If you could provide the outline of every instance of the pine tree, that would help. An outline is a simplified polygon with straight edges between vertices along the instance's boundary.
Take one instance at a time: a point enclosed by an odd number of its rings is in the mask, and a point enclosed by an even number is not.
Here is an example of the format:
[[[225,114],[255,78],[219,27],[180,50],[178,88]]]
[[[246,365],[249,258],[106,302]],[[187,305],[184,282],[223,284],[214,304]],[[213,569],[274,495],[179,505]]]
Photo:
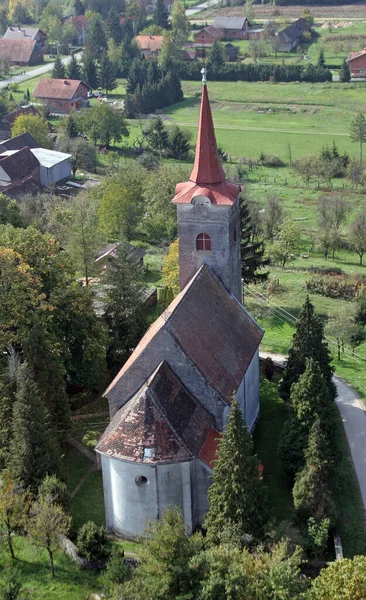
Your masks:
[[[295,508],[301,518],[306,520],[310,517],[314,517],[318,521],[326,517],[333,517],[335,512],[331,486],[331,481],[333,472],[332,455],[328,439],[320,418],[318,417],[313,424],[310,431],[307,449],[305,452],[305,466],[298,474],[296,478],[293,490],[293,495]]]
[[[317,67],[320,68],[325,68],[325,62],[324,51],[325,50],[321,49],[319,55],[317,63]]]
[[[144,132],[147,140],[150,147],[153,151],[158,151],[161,158],[162,153],[168,146],[169,139],[169,135],[163,120],[161,117],[154,117],[150,122]]]
[[[169,29],[169,13],[164,3],[164,0],[156,0],[156,2],[154,10],[152,19],[154,24],[159,26],[165,29]]]
[[[252,242],[253,234],[250,215],[247,203],[243,197],[240,198],[240,219],[241,239],[240,243],[241,253],[241,268],[242,278],[245,284],[260,282],[267,280],[269,273],[268,271],[258,273],[258,270],[266,267],[269,263],[269,259],[264,258],[264,254],[265,250],[263,242]]]
[[[74,54],[73,54],[66,68],[67,77],[73,80],[77,80],[81,79],[81,71],[80,66]]]
[[[225,63],[225,57],[224,50],[221,44],[218,40],[215,40],[210,51],[209,56],[207,62],[207,66],[208,70],[214,73],[220,72],[223,67]]]
[[[97,88],[99,84],[98,79],[97,67],[94,59],[91,54],[83,54],[82,61],[82,79],[92,90]]]
[[[104,51],[107,50],[107,41],[105,32],[103,22],[100,15],[97,12],[96,15],[92,20],[88,28],[88,40],[86,45],[88,52],[95,58],[99,59]]]
[[[339,72],[339,81],[342,82],[349,82],[351,77],[350,74],[350,70],[348,66],[348,64],[346,60],[344,60],[342,64],[341,68]]]
[[[106,92],[106,94],[117,87],[117,83],[116,70],[113,64],[108,57],[107,52],[103,52],[100,60],[99,69],[99,81],[100,85]]]
[[[234,397],[229,415],[228,423],[225,429],[219,446],[216,463],[213,472],[213,482],[208,492],[209,510],[206,516],[204,525],[207,531],[207,538],[210,543],[217,544],[228,537],[237,541],[243,546],[247,535],[256,537],[261,534],[265,514],[264,503],[264,493],[259,475],[257,458],[253,453],[253,446],[250,434],[247,430],[239,404]]]
[[[190,140],[190,134],[184,131],[179,127],[177,126],[171,129],[169,133],[169,152],[171,157],[179,161],[183,160],[187,160],[190,152],[191,147]]]
[[[70,412],[69,401],[66,391],[66,374],[61,351],[60,343],[55,340],[51,339],[43,327],[35,321],[29,332],[28,338],[24,343],[24,355],[27,361],[29,371],[37,387],[39,395],[44,404],[47,408],[51,421],[56,429],[59,433],[59,440],[65,439],[66,434],[70,427]]]
[[[143,292],[144,288],[141,282],[141,273],[139,268],[131,258],[126,244],[122,242],[118,246],[117,255],[105,275],[106,304],[105,319],[109,333],[109,346],[107,350],[107,362],[109,369],[113,372],[119,369],[126,360],[146,329],[146,314],[143,302]]]
[[[107,29],[109,37],[113,39],[117,43],[115,44],[120,44],[122,40],[123,34],[122,28],[120,22],[120,18],[115,8],[116,7],[111,7],[108,14]]]
[[[37,385],[33,382],[27,365],[23,364],[18,370],[16,398],[13,411],[13,435],[10,448],[10,455],[8,463],[14,477],[24,488],[29,487],[34,494],[45,476],[58,471],[59,467],[59,451],[55,435],[50,426],[48,414],[42,401]]]
[[[79,133],[77,125],[75,119],[71,113],[67,119],[66,126],[66,132],[69,138],[75,138],[77,137]]]
[[[336,389],[332,379],[333,370],[331,366],[331,358],[327,344],[324,338],[324,327],[318,316],[315,315],[314,307],[307,296],[298,319],[289,354],[287,363],[279,388],[281,396],[285,401],[289,399],[292,384],[296,382],[305,370],[306,366],[306,358],[312,358],[317,361],[330,391],[331,396],[335,399],[336,393]]]
[[[75,14],[76,16],[83,15],[84,15],[85,11],[85,8],[81,0],[74,0],[74,4]]]
[[[12,434],[11,430],[12,426],[12,419],[13,407],[15,400],[15,389],[14,382],[11,381],[9,377],[5,376],[0,381],[0,468],[1,470],[5,468],[8,463],[10,443]]]
[[[53,78],[60,79],[64,79],[65,77],[65,67],[59,55],[57,55],[55,60],[51,74],[52,79]]]

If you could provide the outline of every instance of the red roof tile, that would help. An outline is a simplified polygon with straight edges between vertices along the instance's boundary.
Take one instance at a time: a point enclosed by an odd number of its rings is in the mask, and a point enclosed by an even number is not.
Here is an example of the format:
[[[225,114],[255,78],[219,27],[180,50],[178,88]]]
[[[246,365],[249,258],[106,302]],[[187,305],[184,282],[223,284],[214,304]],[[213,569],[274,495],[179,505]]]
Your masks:
[[[5,58],[11,62],[28,63],[31,58],[37,42],[34,40],[28,38],[24,39],[10,39],[0,38],[0,58]]]
[[[116,458],[137,462],[155,463],[181,461],[189,460],[198,455],[213,421],[211,416],[188,391],[171,369],[166,363],[161,363],[155,372],[132,399],[123,406],[116,414],[99,442],[97,447],[98,451]]]
[[[40,164],[37,158],[33,154],[29,148],[27,147],[16,151],[9,155],[0,154],[0,166],[7,174],[11,180],[22,178],[31,174]]]
[[[226,403],[230,403],[233,392],[236,392],[256,351],[263,336],[263,331],[249,314],[226,289],[205,263],[188,284],[173,301],[166,310],[150,327],[128,360],[105,392],[107,397],[118,401],[124,391],[124,378],[129,379],[128,370],[133,368],[136,384],[139,388],[146,379],[146,360],[159,360],[154,342],[161,330],[169,334],[195,366],[214,390],[216,390]]]
[[[194,166],[188,182],[179,183],[176,187],[176,194],[172,201],[174,204],[186,203],[190,203],[195,196],[202,195],[208,197],[213,204],[234,204],[240,191],[240,186],[226,180],[226,176],[221,164],[218,153],[212,116],[207,90],[207,86],[203,85],[200,113]]]
[[[364,49],[358,52],[350,52],[347,58],[347,62],[354,60],[354,59],[362,56],[366,54],[366,48],[364,48]]]
[[[143,50],[149,50],[154,51],[161,50],[163,42],[163,36],[139,35],[135,38],[142,51]]]
[[[222,434],[212,427],[209,431],[199,454],[199,458],[205,462],[209,466],[213,469],[215,461],[217,460],[217,454],[221,438],[222,440]]]
[[[90,88],[80,80],[64,79],[44,78],[39,81],[33,94],[37,98],[56,98],[62,100],[71,100],[79,88],[80,84],[88,89]]]

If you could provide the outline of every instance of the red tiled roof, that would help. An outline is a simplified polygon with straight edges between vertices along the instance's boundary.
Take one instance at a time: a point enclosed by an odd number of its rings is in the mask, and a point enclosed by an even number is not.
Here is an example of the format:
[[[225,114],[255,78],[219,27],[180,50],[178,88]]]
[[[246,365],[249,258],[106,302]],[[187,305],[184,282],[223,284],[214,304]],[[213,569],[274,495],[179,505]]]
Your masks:
[[[7,174],[12,179],[18,179],[29,175],[39,166],[39,162],[28,147],[23,148],[23,149],[16,151],[9,155],[0,155],[0,166]]]
[[[234,204],[240,191],[240,186],[226,180],[226,176],[219,159],[212,116],[208,94],[206,85],[203,86],[200,113],[194,166],[188,182],[179,183],[176,187],[176,194],[172,201],[174,204],[185,203],[190,203],[195,196],[200,195],[204,195],[208,197],[213,204]]]
[[[155,463],[190,460],[199,453],[205,439],[214,419],[211,416],[188,391],[171,369],[166,363],[161,363],[154,373],[133,398],[118,411],[112,420],[97,446],[98,451],[113,457],[138,462]]]
[[[72,18],[72,22],[77,29],[79,30],[83,30],[86,26],[87,20],[85,16],[86,15],[79,15]]]
[[[10,39],[0,38],[0,58],[4,58],[12,62],[28,63],[31,58],[36,45],[36,41],[31,39]]]
[[[62,100],[71,100],[81,84],[88,89],[88,86],[80,80],[64,79],[44,78],[39,81],[33,94],[37,98],[56,98]]]
[[[215,26],[209,25],[196,33],[197,34],[194,34],[195,39],[200,33],[205,32],[212,36],[213,37],[218,39],[222,37],[223,33],[223,31],[214,27]]]
[[[366,48],[364,48],[364,49],[358,52],[350,52],[347,58],[347,62],[354,60],[354,59],[362,56],[366,54]]]
[[[3,39],[14,39],[18,41],[23,39],[27,39],[36,40],[37,36],[43,39],[47,37],[43,31],[38,28],[20,27],[8,27],[3,36]]]
[[[220,441],[222,438],[222,434],[212,427],[211,428],[208,433],[204,443],[199,454],[199,458],[205,462],[209,466],[213,469],[215,462],[217,458],[217,452],[219,447]]]
[[[28,115],[41,116],[41,114],[34,106],[30,105],[29,105],[16,110],[4,116],[1,120],[2,121],[12,125],[17,118],[21,115]]]
[[[149,50],[154,51],[161,50],[163,42],[163,36],[140,35],[135,38],[142,51],[143,50]]]
[[[161,330],[169,334],[214,390],[230,405],[232,393],[237,391],[263,336],[263,331],[249,314],[226,289],[205,263],[188,284],[173,301],[166,310],[150,327],[128,360],[104,393],[110,399],[119,399],[124,388],[124,377],[129,378],[128,370],[133,368],[134,380],[139,388],[146,379],[146,360],[158,360],[154,340]]]

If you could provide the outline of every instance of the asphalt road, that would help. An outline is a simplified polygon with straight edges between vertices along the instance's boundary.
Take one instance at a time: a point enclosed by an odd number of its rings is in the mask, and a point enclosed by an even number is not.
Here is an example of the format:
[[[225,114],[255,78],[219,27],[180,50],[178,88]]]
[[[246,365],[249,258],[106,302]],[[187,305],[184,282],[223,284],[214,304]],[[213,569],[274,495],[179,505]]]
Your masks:
[[[0,89],[4,88],[11,83],[20,83],[47,73],[52,70],[54,63],[48,63],[41,66],[31,70],[26,73],[22,75],[17,75],[10,78],[6,79],[0,81]],[[71,60],[71,56],[68,56],[64,58],[63,57],[62,62],[66,65]],[[75,55],[77,59],[81,59],[81,52]]]
[[[333,377],[334,381],[336,385],[338,394],[336,401],[344,426],[350,448],[355,470],[359,483],[362,499],[366,510],[366,410],[363,403],[353,388],[342,379],[338,377]],[[261,351],[260,356],[270,356],[274,362],[284,365],[286,360],[285,356],[262,352]]]

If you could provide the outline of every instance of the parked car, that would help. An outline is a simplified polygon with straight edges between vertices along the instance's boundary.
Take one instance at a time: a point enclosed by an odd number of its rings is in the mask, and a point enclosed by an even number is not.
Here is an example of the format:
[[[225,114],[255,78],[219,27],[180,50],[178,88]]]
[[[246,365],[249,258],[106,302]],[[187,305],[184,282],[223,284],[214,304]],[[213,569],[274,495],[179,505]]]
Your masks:
[[[88,91],[87,93],[87,97],[90,98],[94,98],[95,96],[95,95],[92,91]]]

